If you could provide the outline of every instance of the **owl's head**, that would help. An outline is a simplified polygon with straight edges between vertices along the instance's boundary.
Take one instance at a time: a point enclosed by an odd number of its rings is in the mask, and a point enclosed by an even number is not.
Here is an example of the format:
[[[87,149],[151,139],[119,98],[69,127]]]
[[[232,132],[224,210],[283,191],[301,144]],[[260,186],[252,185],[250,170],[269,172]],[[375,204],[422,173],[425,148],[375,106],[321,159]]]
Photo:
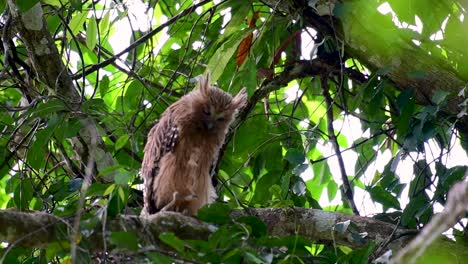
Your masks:
[[[229,126],[233,120],[236,112],[246,104],[247,96],[245,89],[243,89],[234,97],[230,94],[214,86],[210,86],[210,78],[209,74],[207,74],[201,78],[199,83],[199,87],[191,93],[192,119],[198,120],[197,128],[205,131],[209,133],[215,133],[221,131],[225,131]]]

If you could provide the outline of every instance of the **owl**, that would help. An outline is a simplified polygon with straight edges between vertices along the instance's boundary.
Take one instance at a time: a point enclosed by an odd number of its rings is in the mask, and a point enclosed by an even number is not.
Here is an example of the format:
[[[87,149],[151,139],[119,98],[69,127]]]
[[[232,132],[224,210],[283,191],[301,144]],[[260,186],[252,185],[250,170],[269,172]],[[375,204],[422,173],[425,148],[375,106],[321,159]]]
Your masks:
[[[209,73],[201,78],[198,88],[182,97],[166,109],[157,123],[153,126],[148,135],[148,139],[144,149],[144,156],[142,164],[141,175],[144,181],[144,206],[141,215],[150,215],[160,211],[175,211],[195,215],[199,208],[214,201],[217,197],[211,180],[210,169],[215,163],[220,149],[224,141],[225,137],[237,111],[246,104],[247,95],[243,88],[234,98],[228,93],[216,87],[210,86]]]

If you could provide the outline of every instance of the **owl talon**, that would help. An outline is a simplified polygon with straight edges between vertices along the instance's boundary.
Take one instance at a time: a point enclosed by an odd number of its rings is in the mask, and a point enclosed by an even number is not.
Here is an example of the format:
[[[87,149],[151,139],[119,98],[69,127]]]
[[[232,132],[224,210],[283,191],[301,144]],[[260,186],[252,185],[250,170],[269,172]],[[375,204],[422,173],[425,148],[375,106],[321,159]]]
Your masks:
[[[161,209],[160,211],[168,211],[172,209],[173,209],[177,202],[183,201],[188,202],[198,199],[198,196],[194,194],[191,194],[182,198],[178,191],[174,192],[173,194],[173,198],[171,202],[170,202]]]
[[[185,197],[184,196],[184,200],[188,202],[198,199],[198,196],[194,194],[190,194],[192,195],[189,195]]]
[[[179,191],[178,193],[177,191],[173,193],[173,198],[171,202],[166,205],[159,211],[163,212],[161,211],[167,211],[171,209],[177,202],[178,200],[179,202],[180,198]]]

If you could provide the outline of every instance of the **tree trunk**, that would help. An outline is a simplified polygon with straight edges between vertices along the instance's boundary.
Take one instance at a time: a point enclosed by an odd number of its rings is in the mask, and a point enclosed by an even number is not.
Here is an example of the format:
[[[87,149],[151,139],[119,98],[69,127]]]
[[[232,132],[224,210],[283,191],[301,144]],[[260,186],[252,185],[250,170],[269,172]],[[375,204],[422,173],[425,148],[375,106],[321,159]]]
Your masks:
[[[80,107],[84,102],[84,87],[81,88],[81,95],[78,91],[73,82],[67,67],[64,64],[50,33],[43,15],[43,11],[40,2],[24,13],[20,12],[14,0],[8,0],[8,4],[12,21],[13,27],[19,34],[27,50],[29,59],[34,73],[42,83],[37,83],[29,86],[27,90],[23,91],[23,95],[28,97],[32,100],[36,99],[45,89],[49,98],[58,98],[69,108],[71,112],[79,112]],[[111,153],[107,151],[95,121],[90,117],[82,119],[82,128],[78,136],[72,139],[73,146],[79,160],[78,161],[83,168],[91,169],[90,174],[95,175],[106,168],[115,164]],[[113,173],[106,173],[100,181],[109,182],[113,181]],[[82,177],[85,175],[74,175]],[[16,142],[22,139],[15,139]]]

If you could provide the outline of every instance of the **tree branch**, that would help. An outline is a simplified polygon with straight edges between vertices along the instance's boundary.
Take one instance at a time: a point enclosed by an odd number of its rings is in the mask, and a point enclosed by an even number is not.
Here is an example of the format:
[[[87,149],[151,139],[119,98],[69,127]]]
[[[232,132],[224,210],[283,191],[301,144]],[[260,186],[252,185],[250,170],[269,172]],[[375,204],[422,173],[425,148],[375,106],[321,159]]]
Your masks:
[[[468,80],[468,76],[462,76],[452,66],[433,55],[429,55],[428,51],[414,44],[409,34],[403,30],[397,28],[390,19],[387,19],[377,11],[378,2],[360,1],[356,0],[352,1],[339,0],[335,1],[317,1],[315,8],[311,7],[306,0],[261,0],[275,10],[294,19],[299,16],[304,19],[304,27],[310,26],[316,29],[320,34],[328,36],[340,43],[344,43],[344,53],[357,59],[374,72],[381,70],[381,75],[385,76],[393,82],[396,88],[401,90],[413,89],[415,98],[420,105],[432,105],[431,98],[437,90],[448,91],[453,95],[443,109],[445,113],[455,121],[457,115],[463,109],[460,105],[464,98],[456,97]],[[340,15],[336,16],[317,14],[318,7],[322,6],[326,10],[332,10],[338,6],[345,6],[353,4],[353,8],[341,8]],[[456,122],[458,130],[464,133],[468,133],[468,114]]]
[[[178,21],[179,19],[192,13],[198,8],[208,3],[213,2],[210,0],[205,0],[185,9],[180,13],[176,15],[158,27],[152,30],[131,44],[126,48],[120,52],[109,58],[100,63],[92,65],[91,67],[85,70],[84,75],[88,75],[93,72],[106,66],[111,64],[121,56],[126,53],[134,49],[147,41],[165,28],[174,23]],[[77,73],[76,76],[80,76],[84,73]]]
[[[341,186],[345,197],[350,207],[355,215],[359,215],[359,212],[356,206],[354,201],[353,192],[349,181],[347,175],[343,159],[336,135],[334,131],[333,124],[334,117],[333,116],[333,107],[332,99],[329,92],[328,81],[328,75],[323,74],[320,79],[321,81],[322,92],[325,100],[327,111],[327,124],[328,134],[329,140],[332,144],[338,160],[341,176],[343,183]]]
[[[456,224],[458,220],[468,212],[468,181],[462,181],[455,184],[448,193],[448,199],[443,212],[433,217],[431,221],[424,227],[422,231],[410,244],[399,251],[395,258],[392,259],[391,264],[411,264],[416,263],[418,259],[437,238],[445,231]]]
[[[315,209],[293,208],[266,208],[262,209],[249,209],[249,213],[243,210],[234,210],[230,213],[232,218],[236,219],[243,216],[252,215],[257,217],[267,225],[268,235],[281,237],[299,235],[316,243],[344,245],[354,248],[358,248],[370,242],[374,242],[378,244],[385,243],[387,238],[393,235],[394,239],[387,248],[400,249],[411,237],[414,231],[399,228],[391,224],[370,218],[351,215],[335,212],[329,212]],[[147,218],[131,215],[122,215],[106,223],[105,236],[100,232],[101,228],[97,226],[92,236],[87,239],[92,245],[90,250],[98,252],[104,249],[103,237],[108,238],[112,232],[123,230],[137,234],[138,242],[142,247],[153,246],[165,246],[158,238],[161,233],[172,232],[182,239],[197,239],[206,240],[212,233],[216,231],[217,227],[194,218],[173,212],[160,212]],[[7,242],[14,246],[46,248],[50,243],[69,240],[69,232],[72,227],[73,219],[66,219],[39,212],[23,212],[8,210],[0,210],[0,241]],[[342,233],[335,230],[336,224],[351,221],[351,226]],[[356,235],[365,233],[368,235],[356,240]]]
[[[14,27],[19,34],[26,48],[34,70],[40,81],[46,86],[49,95],[60,98],[73,110],[78,110],[83,102],[81,97],[73,83],[73,81],[68,70],[64,64],[50,33],[43,15],[43,12],[40,1],[28,11],[23,13],[17,8],[15,0],[8,0],[8,4],[12,15]],[[97,174],[106,168],[115,164],[115,162],[110,152],[108,152],[102,139],[96,144],[91,144],[91,135],[99,134],[97,126],[91,117],[83,121],[83,129],[79,132],[79,136],[72,139],[73,143],[74,149],[84,164],[87,164],[89,156],[95,157]],[[113,181],[113,172],[105,174],[102,180],[108,182]],[[36,96],[31,93],[30,96]]]
[[[232,127],[236,128],[242,124],[253,110],[256,104],[264,98],[270,93],[280,89],[288,85],[289,82],[293,80],[309,77],[319,76],[323,73],[330,73],[339,76],[343,70],[348,77],[358,83],[363,83],[367,80],[366,76],[352,69],[347,68],[343,69],[336,65],[332,65],[321,59],[315,59],[310,61],[299,61],[286,67],[285,70],[273,78],[265,80],[249,99],[246,105],[238,114],[235,121],[233,123]],[[217,172],[226,147],[231,140],[234,134],[231,130],[226,138],[225,142],[220,151],[215,169],[215,172]]]

